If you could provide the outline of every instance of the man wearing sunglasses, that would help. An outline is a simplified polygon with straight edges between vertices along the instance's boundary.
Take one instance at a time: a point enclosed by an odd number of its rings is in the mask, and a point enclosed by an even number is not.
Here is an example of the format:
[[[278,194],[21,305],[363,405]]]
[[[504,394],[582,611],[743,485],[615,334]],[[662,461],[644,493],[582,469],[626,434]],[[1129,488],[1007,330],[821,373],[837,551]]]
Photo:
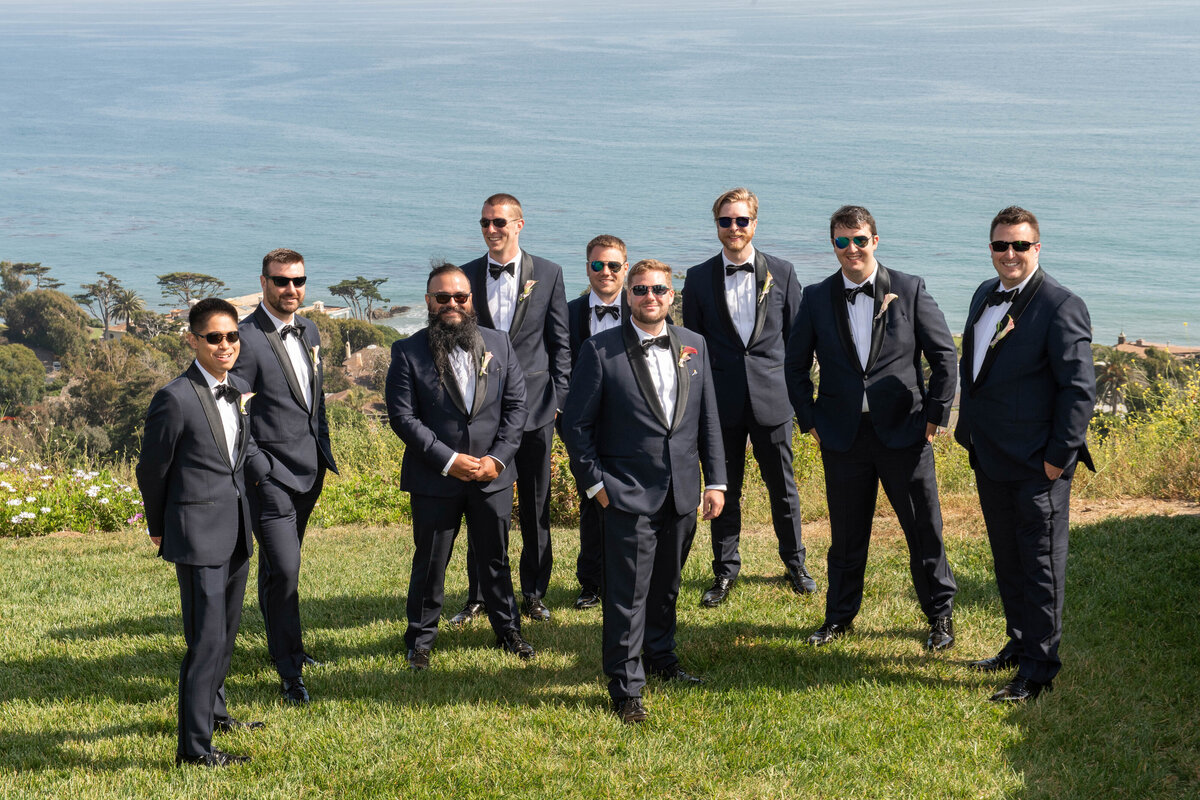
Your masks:
[[[590,336],[619,326],[628,315],[628,306],[624,299],[624,282],[628,266],[626,244],[615,235],[599,235],[587,244],[585,269],[590,288],[588,292],[568,302],[569,338],[572,370],[583,343]],[[580,545],[576,573],[581,589],[574,605],[577,610],[600,606],[602,514],[599,504],[584,491],[585,487],[578,487],[580,507]]]
[[[1094,470],[1085,439],[1095,400],[1090,318],[1084,301],[1039,268],[1040,236],[1036,216],[1014,205],[999,212],[991,224],[991,259],[999,278],[982,282],[972,298],[962,342],[960,411],[955,431],[956,440],[968,449],[991,547],[998,587],[1006,619],[1007,641],[996,655],[970,664],[983,673],[1018,669],[1014,678],[990,697],[993,702],[1016,703],[1034,699],[1050,688],[1061,666],[1057,650],[1061,638],[1071,482],[1079,462]]]
[[[251,432],[272,460],[271,473],[250,496],[259,544],[258,594],[265,625],[269,653],[280,677],[283,701],[298,705],[308,703],[310,698],[302,676],[303,667],[318,665],[303,646],[298,593],[301,553],[306,526],[322,488],[326,470],[337,471],[330,445],[325,411],[320,336],[314,323],[296,314],[304,301],[306,277],[303,257],[293,250],[275,249],[263,257],[260,281],[263,297],[261,305],[238,326],[244,343],[233,373],[247,382],[256,396],[250,415]]]
[[[507,333],[525,376],[528,413],[524,435],[515,462],[522,546],[519,573],[523,597],[522,612],[535,621],[548,621],[551,613],[544,603],[552,568],[550,532],[550,457],[556,415],[566,395],[570,371],[570,351],[566,301],[562,271],[558,264],[522,251],[518,237],[525,224],[521,203],[510,194],[495,194],[485,201],[479,221],[488,254],[461,267],[469,278],[480,325]],[[486,610],[472,558],[468,558],[469,595],[464,609],[451,620],[461,626]]]
[[[688,271],[683,294],[683,325],[705,337],[712,362],[729,482],[724,513],[711,524],[714,581],[702,598],[702,605],[713,608],[726,600],[740,571],[741,498],[748,437],[768,491],[774,528],[787,579],[793,591],[803,596],[818,590],[805,565],[806,551],[801,538],[801,512],[792,469],[792,414],[782,370],[786,341],[800,303],[801,289],[790,262],[758,251],[752,245],[757,223],[758,199],[749,189],[737,188],[718,196],[712,210],[722,252]]]
[[[703,517],[710,520],[721,514],[725,484],[725,465],[713,379],[703,336],[665,323],[674,296],[669,265],[646,259],[630,268],[628,296],[632,316],[619,327],[596,334],[584,342],[563,413],[562,431],[576,480],[603,509],[603,663],[614,712],[625,723],[638,723],[648,718],[640,696],[648,671],[661,680],[688,686],[702,681],[683,669],[675,652],[676,606],[681,573],[694,536],[697,509],[703,502]],[[701,465],[707,487],[701,496]]]
[[[938,427],[947,425],[954,395],[955,345],[943,315],[920,278],[884,267],[874,258],[879,239],[874,217],[862,206],[842,206],[830,218],[831,243],[841,269],[822,282],[806,288],[789,344],[786,365],[787,382],[799,426],[819,442],[824,468],[831,534],[824,624],[807,639],[811,645],[825,645],[849,632],[861,605],[869,542],[880,483],[902,526],[910,554],[910,572],[919,603],[931,626],[924,646],[936,652],[953,646],[952,603],[957,588],[944,551],[941,516],[931,443]],[[814,355],[821,368],[815,401],[811,371]],[[922,356],[932,371],[927,385],[921,368]]]

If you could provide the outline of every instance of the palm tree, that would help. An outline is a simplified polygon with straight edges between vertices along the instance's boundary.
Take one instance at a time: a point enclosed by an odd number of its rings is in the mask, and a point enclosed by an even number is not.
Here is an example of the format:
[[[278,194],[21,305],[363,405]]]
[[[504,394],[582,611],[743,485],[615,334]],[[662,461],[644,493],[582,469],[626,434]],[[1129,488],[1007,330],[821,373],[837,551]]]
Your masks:
[[[1140,359],[1132,354],[1117,352],[1113,352],[1108,362],[1096,362],[1096,373],[1097,403],[1100,408],[1116,413],[1118,407],[1124,400],[1129,386],[1147,386],[1149,382],[1145,370],[1140,363]]]
[[[132,289],[120,288],[115,296],[112,311],[113,319],[122,320],[127,323],[140,311],[144,310],[145,304],[138,294]]]

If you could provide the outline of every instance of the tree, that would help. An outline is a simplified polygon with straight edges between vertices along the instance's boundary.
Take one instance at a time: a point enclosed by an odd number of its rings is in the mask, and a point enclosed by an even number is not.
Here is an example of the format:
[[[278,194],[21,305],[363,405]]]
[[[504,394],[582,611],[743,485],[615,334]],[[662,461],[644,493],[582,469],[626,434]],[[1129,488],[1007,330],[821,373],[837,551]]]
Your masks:
[[[70,297],[56,290],[44,289],[25,292],[9,300],[5,305],[8,338],[11,342],[49,349],[63,361],[67,361],[81,354],[88,344],[87,315]]]
[[[1115,413],[1118,406],[1124,402],[1128,393],[1135,387],[1145,388],[1148,384],[1147,374],[1140,363],[1140,359],[1131,354],[1113,350],[1108,355],[1108,360],[1095,363],[1095,377],[1097,393],[1097,402],[1099,406]]]
[[[181,324],[170,316],[143,309],[133,312],[128,319],[127,331],[132,335],[145,340],[150,340],[179,328]]]
[[[96,318],[101,320],[105,340],[109,332],[115,306],[124,288],[116,277],[108,273],[102,271],[97,273],[100,277],[99,281],[89,284],[80,284],[85,292],[74,296],[75,301],[89,309]]]
[[[17,406],[26,405],[36,402],[41,396],[46,382],[46,369],[31,349],[21,344],[0,345],[0,410],[7,414]]]
[[[184,307],[189,307],[191,299],[200,299],[218,294],[226,289],[226,284],[218,278],[203,273],[187,272],[174,272],[168,274],[157,276],[164,298],[168,299],[177,298]]]
[[[374,302],[389,302],[389,298],[382,297],[377,288],[387,281],[387,278],[375,279],[368,279],[362,276],[355,276],[357,278],[344,280],[337,284],[328,288],[333,295],[344,298],[349,304],[354,318],[362,320],[370,320]]]
[[[88,358],[73,373],[69,392],[74,401],[72,405],[73,418],[83,425],[103,428],[114,451],[130,451],[135,450],[152,394],[176,375],[176,367],[169,357],[135,338],[124,337],[118,340],[94,342],[88,352]]]
[[[135,315],[144,310],[145,304],[135,290],[122,288],[116,293],[113,304],[112,311],[114,319],[130,323]]]
[[[48,276],[50,266],[44,266],[39,262],[31,263],[17,263],[13,265],[13,269],[23,275],[31,275],[35,279],[35,289],[56,289],[62,286],[62,282]]]

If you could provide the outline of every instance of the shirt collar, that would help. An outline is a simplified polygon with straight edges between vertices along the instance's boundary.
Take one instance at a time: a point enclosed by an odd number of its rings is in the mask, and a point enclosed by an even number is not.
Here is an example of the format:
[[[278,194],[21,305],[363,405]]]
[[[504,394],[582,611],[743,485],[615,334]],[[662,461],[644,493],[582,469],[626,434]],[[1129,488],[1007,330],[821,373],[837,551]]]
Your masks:
[[[1032,278],[1040,268],[1040,264],[1036,266],[1025,279],[1013,289],[1018,290],[1018,294],[1024,291],[1025,288]],[[998,282],[995,288],[996,291],[1010,291],[1004,288],[1003,282]]]
[[[662,328],[657,334],[648,333],[638,326],[630,322],[638,336],[639,342],[652,338],[656,338],[663,335],[667,335],[667,326],[665,320],[662,323]]]
[[[210,390],[211,390],[218,386],[228,384],[228,372],[223,381],[219,381],[204,368],[197,359],[193,362],[205,379]]]
[[[260,307],[273,323],[276,331],[280,330],[284,325],[289,324],[297,325],[294,314],[292,323],[288,323],[275,316],[268,308],[265,303],[260,303]]]
[[[856,284],[850,281],[846,276],[844,272],[839,271],[843,279],[844,288],[853,289],[866,285],[874,283],[878,270],[878,265],[877,263],[871,274],[860,284]]]
[[[608,306],[612,305],[620,307],[621,305],[621,297],[619,292],[616,299],[611,303],[606,303],[596,294],[594,290],[589,290],[589,308],[593,308],[597,306]],[[621,291],[624,292],[624,286]]]
[[[725,266],[740,266],[743,264],[749,264],[753,265],[755,262],[756,252],[752,245],[747,245],[747,249],[749,252],[748,256],[745,261],[736,264],[730,260],[723,249],[721,253],[723,262]]]
[[[519,248],[518,252],[512,261],[508,262],[502,262],[498,261],[491,256],[490,252],[487,253],[486,259],[488,264],[494,264],[501,267],[506,266],[507,263],[516,263],[515,271],[519,273],[524,253]]]

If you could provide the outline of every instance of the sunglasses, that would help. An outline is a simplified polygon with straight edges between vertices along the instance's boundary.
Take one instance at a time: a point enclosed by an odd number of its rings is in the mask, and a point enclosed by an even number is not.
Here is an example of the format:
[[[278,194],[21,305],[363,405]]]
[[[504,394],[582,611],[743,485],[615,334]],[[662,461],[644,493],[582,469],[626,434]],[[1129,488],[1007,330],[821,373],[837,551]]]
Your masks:
[[[497,229],[504,229],[510,221],[504,218],[494,218],[496,219],[481,218],[479,221],[481,228],[485,230],[492,224]]]
[[[729,228],[734,224],[740,228],[748,228],[753,218],[745,216],[733,217],[722,216],[717,218],[717,224],[722,228]]]
[[[430,293],[425,296],[432,297],[439,305],[448,305],[452,300],[459,305],[465,305],[471,297],[471,293],[458,292],[458,293],[439,292],[437,293]]]
[[[598,273],[602,271],[607,267],[611,272],[616,273],[620,271],[624,265],[622,262],[608,261],[601,261],[598,260],[589,262],[591,270]]]
[[[657,296],[662,296],[671,291],[671,287],[664,285],[651,285],[638,284],[630,287],[630,291],[636,296],[643,297],[652,292]]]
[[[209,344],[216,346],[227,340],[231,344],[239,343],[240,335],[238,331],[224,332],[216,331],[203,334],[200,334],[193,331],[193,335],[203,339]]]
[[[997,253],[1005,253],[1010,246],[1015,252],[1022,253],[1029,251],[1032,246],[1038,244],[1038,242],[1020,241],[1009,241],[995,240],[990,242],[991,250]]]
[[[298,288],[304,286],[307,280],[306,276],[289,277],[283,276],[267,276],[276,288],[285,288],[290,283]]]
[[[867,246],[871,240],[871,236],[859,235],[861,236],[847,237],[843,236],[833,239],[836,249],[846,249],[852,241],[856,247],[862,248]]]

